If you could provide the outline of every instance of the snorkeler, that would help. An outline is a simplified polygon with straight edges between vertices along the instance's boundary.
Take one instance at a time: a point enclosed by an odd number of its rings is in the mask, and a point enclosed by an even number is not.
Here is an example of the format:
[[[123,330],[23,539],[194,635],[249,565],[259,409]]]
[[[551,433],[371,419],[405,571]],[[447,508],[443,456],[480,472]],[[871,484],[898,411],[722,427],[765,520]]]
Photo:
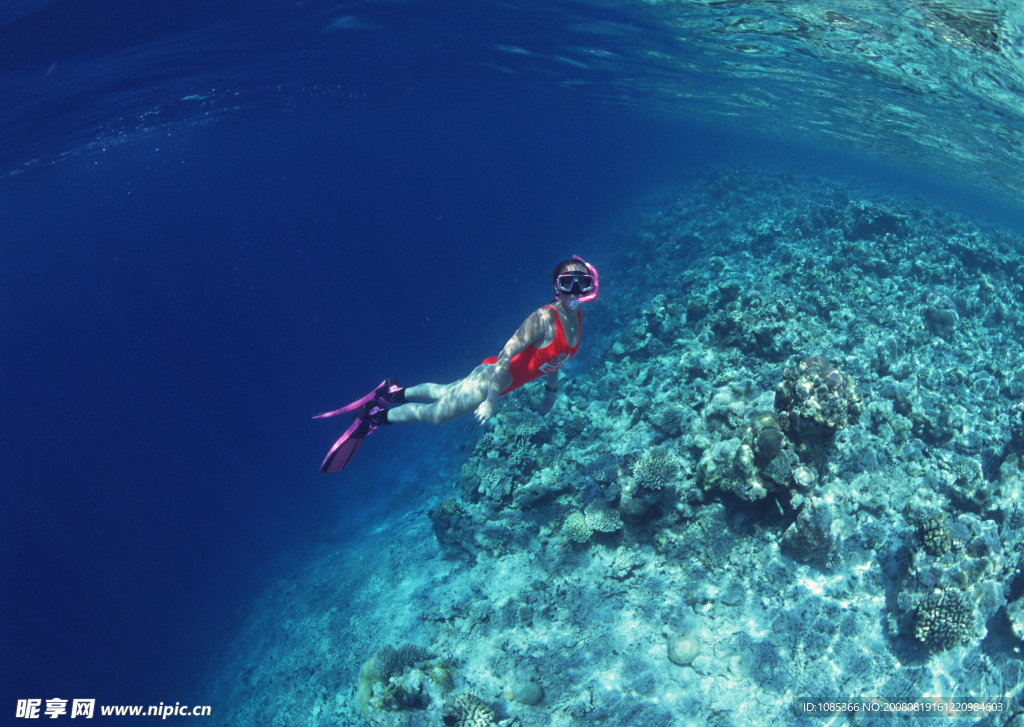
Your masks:
[[[443,423],[474,411],[478,424],[485,425],[496,412],[500,397],[546,374],[545,394],[540,406],[544,414],[554,405],[559,369],[577,352],[581,338],[582,313],[579,304],[596,300],[598,293],[598,275],[596,269],[577,255],[558,264],[553,273],[556,300],[532,312],[497,356],[486,359],[463,379],[446,385],[427,383],[406,388],[400,387],[395,379],[387,379],[365,396],[340,409],[317,415],[313,418],[326,418],[355,411],[352,424],[332,447],[321,466],[322,471],[333,474],[347,466],[367,435],[384,425],[405,422]]]

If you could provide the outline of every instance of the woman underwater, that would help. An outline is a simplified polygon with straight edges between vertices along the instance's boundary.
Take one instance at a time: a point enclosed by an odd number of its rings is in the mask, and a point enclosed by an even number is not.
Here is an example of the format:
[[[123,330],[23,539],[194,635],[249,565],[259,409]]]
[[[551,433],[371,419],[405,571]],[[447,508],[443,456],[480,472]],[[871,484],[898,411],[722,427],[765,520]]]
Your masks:
[[[581,338],[582,311],[579,304],[595,300],[599,291],[597,270],[577,255],[558,264],[552,274],[556,297],[554,302],[541,307],[530,314],[504,346],[498,356],[486,359],[464,378],[446,385],[426,383],[404,388],[394,379],[387,379],[366,396],[340,409],[313,417],[324,418],[355,411],[353,423],[331,448],[321,467],[323,472],[334,473],[346,466],[368,435],[383,425],[405,422],[443,423],[474,411],[477,423],[484,425],[496,412],[500,397],[543,375],[547,376],[541,409],[544,414],[553,406],[558,389],[558,370],[577,352]]]

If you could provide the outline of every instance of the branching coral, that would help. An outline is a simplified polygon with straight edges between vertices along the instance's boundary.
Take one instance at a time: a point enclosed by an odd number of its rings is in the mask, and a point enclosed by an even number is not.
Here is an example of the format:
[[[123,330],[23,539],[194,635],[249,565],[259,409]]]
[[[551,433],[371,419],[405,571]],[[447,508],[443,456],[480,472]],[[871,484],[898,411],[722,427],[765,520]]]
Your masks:
[[[544,427],[544,418],[535,412],[523,409],[516,409],[503,414],[501,418],[503,431],[512,439],[527,440],[539,432]]]
[[[590,537],[592,533],[592,529],[588,524],[586,516],[582,512],[574,511],[567,517],[562,526],[561,531],[566,537],[575,542],[586,542]]]
[[[387,645],[383,646],[373,658],[372,667],[375,674],[382,680],[386,680],[394,676],[400,675],[405,668],[421,661],[425,661],[434,657],[428,649],[406,642],[397,648]]]
[[[587,506],[584,513],[586,525],[592,530],[605,533],[617,531],[622,527],[623,523],[622,519],[618,512],[595,502]]]
[[[459,695],[445,703],[443,720],[443,724],[449,727],[495,727],[496,723],[495,712],[491,707],[474,695],[469,693]]]
[[[670,451],[663,448],[656,447],[646,450],[633,465],[633,474],[639,485],[647,489],[659,490],[673,483],[677,476],[679,469],[679,463],[677,457]]]

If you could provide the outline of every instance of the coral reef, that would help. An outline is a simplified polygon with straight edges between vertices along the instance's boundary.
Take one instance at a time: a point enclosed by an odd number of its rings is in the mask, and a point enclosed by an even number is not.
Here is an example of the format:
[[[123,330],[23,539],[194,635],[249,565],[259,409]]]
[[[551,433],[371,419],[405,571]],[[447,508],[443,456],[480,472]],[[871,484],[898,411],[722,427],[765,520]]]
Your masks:
[[[425,661],[435,657],[428,649],[413,644],[405,643],[397,648],[387,645],[383,646],[375,655],[372,661],[372,669],[376,676],[385,681],[402,673],[405,668],[412,666],[418,662]]]
[[[951,340],[956,330],[960,319],[958,307],[953,299],[948,295],[939,291],[929,290],[924,293],[924,317],[931,331],[946,340]]]
[[[837,531],[838,518],[836,510],[832,503],[823,498],[812,498],[803,505],[796,519],[783,534],[781,544],[786,551],[798,559],[821,564],[828,564],[835,552],[838,538]]]
[[[849,183],[779,172],[726,168],[651,199],[600,264],[613,273],[600,301],[587,310],[586,344],[567,367],[555,409],[541,417],[528,386],[505,397],[496,428],[449,426],[430,455],[429,474],[413,477],[386,516],[266,591],[226,657],[217,698],[228,723],[332,724],[419,727],[453,724],[571,727],[582,724],[821,724],[821,717],[793,709],[800,700],[840,702],[850,695],[888,700],[998,695],[1003,716],[1024,713],[1024,666],[1017,654],[1024,635],[1024,371],[1023,238],[949,208]],[[381,643],[430,643],[432,658],[419,660]],[[954,725],[990,724],[974,713],[947,714]]]
[[[525,705],[534,706],[540,703],[544,697],[544,691],[542,686],[535,682],[531,681],[520,681],[507,688],[505,692],[507,698]]]
[[[809,461],[817,461],[823,450],[831,446],[837,431],[856,421],[862,408],[861,401],[852,378],[841,373],[823,356],[815,355],[786,368],[783,373],[783,379],[776,388],[775,405],[782,431],[796,444],[798,453],[809,455]]]
[[[494,710],[475,695],[467,693],[455,697],[445,703],[443,719],[443,724],[449,727],[496,727]]]
[[[574,511],[568,515],[563,524],[561,530],[569,540],[580,543],[585,542],[589,539],[592,534],[593,530],[590,526],[584,513]]]
[[[933,515],[924,520],[917,529],[923,547],[930,555],[941,556],[947,553],[952,549],[954,542],[945,518],[940,515]]]
[[[956,589],[948,588],[930,593],[922,599],[917,608],[916,615],[915,638],[935,650],[944,650],[952,648],[968,641],[973,635],[976,617],[974,607],[965,593]]]
[[[679,666],[690,666],[700,654],[702,649],[701,630],[698,620],[694,617],[689,617],[680,627],[672,628],[666,625],[661,632],[666,639],[668,661]]]
[[[609,533],[614,532],[622,528],[623,524],[622,518],[617,511],[598,503],[592,503],[586,507],[584,512],[585,518],[585,523],[591,530],[604,533]]]
[[[634,464],[632,470],[633,477],[639,486],[650,490],[658,490],[670,486],[674,483],[679,470],[678,461],[671,451],[660,447],[656,447],[644,451]]]

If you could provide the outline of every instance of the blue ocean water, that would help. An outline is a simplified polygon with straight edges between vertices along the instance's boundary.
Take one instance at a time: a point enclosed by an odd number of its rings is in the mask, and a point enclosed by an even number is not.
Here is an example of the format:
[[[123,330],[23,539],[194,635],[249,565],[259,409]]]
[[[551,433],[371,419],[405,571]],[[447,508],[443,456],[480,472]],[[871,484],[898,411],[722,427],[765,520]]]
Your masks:
[[[663,185],[698,175],[711,163],[782,162],[894,181],[1016,223],[1012,199],[1021,189],[1020,12],[999,3],[860,3],[856,11],[833,3],[467,3],[180,2],[159,7],[122,0],[22,1],[0,9],[0,181],[2,454],[3,711],[25,698],[88,697],[114,704],[200,700],[204,670],[231,639],[251,600],[297,556],[389,504],[389,483],[418,465],[406,458],[445,445],[444,432],[420,430],[374,444],[342,478],[326,478],[316,468],[336,432],[309,417],[354,398],[388,374],[409,382],[452,380],[499,347],[546,291],[550,265],[571,254],[611,255],[610,229],[643,197]]]

